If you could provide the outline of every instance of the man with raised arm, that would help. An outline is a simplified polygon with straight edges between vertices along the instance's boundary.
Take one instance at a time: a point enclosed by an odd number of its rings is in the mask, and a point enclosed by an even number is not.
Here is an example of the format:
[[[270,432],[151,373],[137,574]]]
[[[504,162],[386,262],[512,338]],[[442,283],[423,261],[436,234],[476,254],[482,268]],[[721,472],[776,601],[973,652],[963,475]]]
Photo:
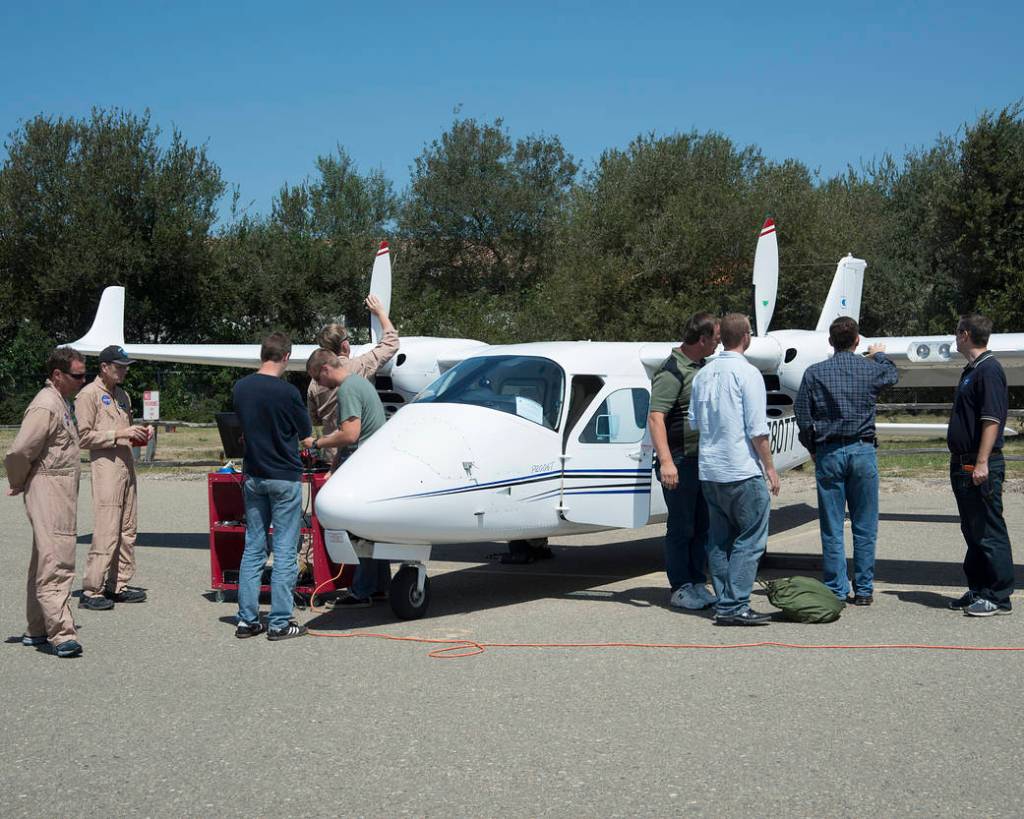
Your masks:
[[[386,418],[382,402],[373,386],[362,376],[349,370],[344,360],[327,350],[319,349],[309,357],[306,369],[310,377],[322,387],[337,390],[337,431],[323,437],[306,439],[301,444],[317,448],[338,448],[339,454],[336,463],[342,462],[364,442],[384,425]],[[370,606],[375,596],[383,596],[391,577],[389,563],[385,560],[362,558],[359,563],[349,593],[335,600],[335,606],[348,608]]]
[[[835,351],[833,356],[808,368],[801,382],[794,408],[801,442],[808,450],[814,460],[823,561],[823,581],[839,599],[846,601],[850,591],[844,540],[844,519],[848,505],[852,527],[854,568],[854,596],[849,600],[853,605],[866,606],[873,604],[873,585],[878,524],[879,477],[876,452],[877,442],[875,423],[877,399],[882,390],[898,382],[897,366],[884,354],[884,345],[870,345],[866,357],[854,353],[860,342],[859,327],[854,318],[842,316],[834,320],[829,328],[829,342]]]
[[[365,303],[371,313],[379,319],[383,333],[380,340],[371,350],[354,357],[350,356],[351,349],[349,331],[345,325],[336,323],[329,324],[322,328],[316,339],[318,346],[337,355],[348,372],[357,374],[369,380],[396,354],[400,346],[398,334],[378,296],[372,294],[366,298]],[[312,423],[322,426],[322,433],[325,437],[337,430],[337,389],[320,385],[312,378],[307,389],[306,403]],[[337,452],[329,447],[324,453],[329,462],[334,462]]]

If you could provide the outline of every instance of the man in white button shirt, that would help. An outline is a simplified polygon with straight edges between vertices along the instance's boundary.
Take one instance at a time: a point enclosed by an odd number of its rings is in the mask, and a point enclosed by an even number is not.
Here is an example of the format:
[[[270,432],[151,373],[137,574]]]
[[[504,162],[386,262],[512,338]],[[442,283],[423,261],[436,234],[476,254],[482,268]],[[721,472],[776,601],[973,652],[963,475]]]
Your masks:
[[[725,350],[707,363],[694,378],[688,414],[690,426],[700,431],[699,473],[709,512],[708,563],[718,601],[715,607],[715,625],[767,625],[771,616],[751,610],[749,602],[760,559],[766,548],[771,494],[779,495],[779,480],[771,458],[766,412],[766,393],[762,374],[742,356],[751,343],[750,322],[744,314],[727,314],[721,321],[721,340]]]

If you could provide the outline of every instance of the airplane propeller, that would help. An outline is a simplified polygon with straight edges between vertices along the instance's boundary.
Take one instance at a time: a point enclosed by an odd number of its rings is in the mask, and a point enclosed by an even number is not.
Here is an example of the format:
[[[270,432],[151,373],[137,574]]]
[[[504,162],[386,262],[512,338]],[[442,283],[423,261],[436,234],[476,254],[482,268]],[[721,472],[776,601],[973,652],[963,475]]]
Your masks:
[[[370,294],[379,297],[386,313],[390,314],[391,293],[392,287],[391,265],[388,241],[381,241],[376,254],[371,276]],[[380,323],[376,316],[371,316],[370,332],[371,336],[371,344],[377,344],[383,336],[383,331]]]
[[[757,244],[753,269],[753,278],[755,305],[755,327],[757,336],[766,335],[775,307],[777,294],[779,270],[778,249],[774,219],[768,217],[762,226]]]

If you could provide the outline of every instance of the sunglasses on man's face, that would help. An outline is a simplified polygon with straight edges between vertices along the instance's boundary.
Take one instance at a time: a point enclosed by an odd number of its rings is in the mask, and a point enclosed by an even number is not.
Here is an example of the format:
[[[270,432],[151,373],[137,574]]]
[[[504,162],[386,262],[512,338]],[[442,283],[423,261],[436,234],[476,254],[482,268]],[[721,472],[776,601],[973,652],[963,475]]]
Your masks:
[[[84,380],[87,376],[86,372],[78,373],[74,373],[66,372],[63,374],[70,378],[78,380]]]

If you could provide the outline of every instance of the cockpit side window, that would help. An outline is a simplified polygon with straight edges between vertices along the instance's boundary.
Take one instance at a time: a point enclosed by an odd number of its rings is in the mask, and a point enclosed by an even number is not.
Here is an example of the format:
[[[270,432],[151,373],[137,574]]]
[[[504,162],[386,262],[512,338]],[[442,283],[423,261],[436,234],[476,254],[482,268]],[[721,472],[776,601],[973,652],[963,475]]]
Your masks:
[[[594,375],[574,375],[571,381],[570,398],[563,436],[563,451],[571,431],[603,387],[604,381],[601,377]]]
[[[641,441],[645,432],[650,399],[648,391],[642,388],[630,388],[615,391],[608,395],[587,422],[579,436],[579,443],[598,444],[633,443]]]
[[[460,403],[484,407],[516,415],[553,430],[557,429],[558,420],[561,413],[565,380],[562,368],[550,359],[528,356],[486,356],[464,360],[445,373],[417,396],[413,403]]]

